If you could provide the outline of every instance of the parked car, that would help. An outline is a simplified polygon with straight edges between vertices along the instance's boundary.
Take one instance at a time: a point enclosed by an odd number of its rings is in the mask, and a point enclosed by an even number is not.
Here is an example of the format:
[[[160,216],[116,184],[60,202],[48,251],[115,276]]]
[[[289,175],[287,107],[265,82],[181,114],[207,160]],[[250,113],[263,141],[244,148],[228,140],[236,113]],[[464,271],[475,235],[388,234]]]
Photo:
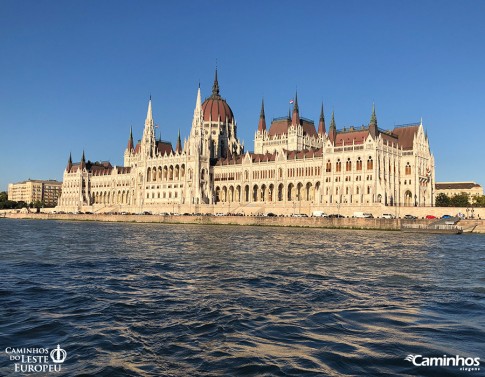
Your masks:
[[[413,215],[407,214],[403,217],[403,219],[412,220],[417,219],[417,217]]]
[[[424,218],[429,219],[436,219],[436,216],[432,215],[426,215],[426,217]]]
[[[267,213],[264,215],[267,217],[276,217],[277,215],[271,212]]]
[[[312,216],[315,217],[328,217],[328,215],[322,211],[318,211],[317,209],[317,211],[313,211]]]
[[[338,214],[331,214],[327,217],[332,218],[344,218],[345,216]]]
[[[440,218],[444,219],[448,219],[453,217],[450,215],[444,215]]]
[[[395,219],[395,216],[392,214],[385,213],[387,214],[383,214],[382,217],[382,218],[387,219]]]

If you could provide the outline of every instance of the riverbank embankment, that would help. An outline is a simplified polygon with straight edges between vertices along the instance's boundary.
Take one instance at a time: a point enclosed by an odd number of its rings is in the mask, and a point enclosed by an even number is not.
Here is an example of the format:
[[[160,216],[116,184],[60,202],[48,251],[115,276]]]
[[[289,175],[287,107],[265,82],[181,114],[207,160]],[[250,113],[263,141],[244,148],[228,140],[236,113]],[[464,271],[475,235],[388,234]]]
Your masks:
[[[84,214],[64,214],[42,213],[6,213],[5,218],[24,219],[53,220],[86,221],[117,222],[150,223],[185,224],[220,225],[268,226],[321,228],[338,229],[401,230],[401,223],[430,224],[435,220],[418,219],[414,220],[392,219],[375,218],[371,219],[363,218],[333,218],[311,217],[276,217],[254,216],[195,216],[157,215],[140,215]],[[485,220],[463,220],[458,224],[465,229],[469,229],[475,227],[472,233],[485,233]]]

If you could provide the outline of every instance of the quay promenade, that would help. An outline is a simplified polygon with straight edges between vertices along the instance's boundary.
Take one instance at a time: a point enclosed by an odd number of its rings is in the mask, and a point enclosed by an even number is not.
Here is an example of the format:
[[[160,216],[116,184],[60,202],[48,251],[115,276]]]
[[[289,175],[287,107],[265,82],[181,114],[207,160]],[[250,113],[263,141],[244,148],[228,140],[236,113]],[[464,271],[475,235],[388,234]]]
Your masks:
[[[6,219],[21,219],[54,220],[87,221],[118,222],[153,223],[180,224],[221,225],[262,226],[303,227],[337,229],[360,229],[397,231],[401,229],[401,224],[405,223],[424,224],[429,224],[436,220],[419,219],[413,220],[374,218],[333,218],[311,217],[278,217],[256,216],[225,216],[163,215],[137,215],[129,214],[125,215],[113,214],[66,214],[44,213],[6,213]],[[465,229],[474,228],[473,233],[485,233],[485,220],[469,220],[461,220],[458,225]]]

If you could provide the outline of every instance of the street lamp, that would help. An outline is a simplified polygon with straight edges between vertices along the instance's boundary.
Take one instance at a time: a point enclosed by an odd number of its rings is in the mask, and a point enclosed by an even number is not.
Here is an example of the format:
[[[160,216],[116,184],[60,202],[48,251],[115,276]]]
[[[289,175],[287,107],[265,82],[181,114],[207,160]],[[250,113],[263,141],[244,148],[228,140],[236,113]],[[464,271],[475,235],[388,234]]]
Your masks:
[[[417,207],[417,195],[415,194],[414,198],[415,196],[415,207]]]

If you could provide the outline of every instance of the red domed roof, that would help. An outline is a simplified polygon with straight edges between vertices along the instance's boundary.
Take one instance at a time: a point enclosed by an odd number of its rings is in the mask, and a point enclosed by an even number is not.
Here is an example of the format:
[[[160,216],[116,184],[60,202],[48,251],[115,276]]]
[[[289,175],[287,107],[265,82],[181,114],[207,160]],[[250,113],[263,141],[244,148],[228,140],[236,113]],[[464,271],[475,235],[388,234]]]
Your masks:
[[[217,69],[215,73],[215,78],[212,90],[212,95],[205,100],[202,105],[203,115],[203,120],[206,121],[218,121],[219,117],[221,122],[226,122],[226,117],[229,122],[233,122],[234,116],[232,111],[226,100],[221,97],[219,93],[219,88],[217,76]]]
[[[231,123],[234,117],[231,109],[225,100],[221,98],[217,99],[212,97],[207,98],[202,105],[203,113],[203,117],[204,121],[208,121],[212,119],[212,121],[218,121],[219,117],[220,117],[221,122],[225,122],[227,116],[228,121]]]

